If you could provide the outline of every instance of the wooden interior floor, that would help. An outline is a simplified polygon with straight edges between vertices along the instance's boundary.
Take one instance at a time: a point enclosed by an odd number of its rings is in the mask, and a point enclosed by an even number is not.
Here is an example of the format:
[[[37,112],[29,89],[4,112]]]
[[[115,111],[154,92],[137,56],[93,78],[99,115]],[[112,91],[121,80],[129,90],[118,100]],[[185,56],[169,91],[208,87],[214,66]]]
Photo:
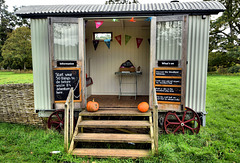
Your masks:
[[[139,103],[143,102],[147,102],[149,101],[149,97],[147,96],[137,96],[136,101],[134,96],[121,96],[120,100],[118,97],[118,95],[92,95],[86,100],[91,101],[94,97],[94,101],[98,102],[100,108],[108,108],[123,107],[121,108],[128,107],[137,107]]]

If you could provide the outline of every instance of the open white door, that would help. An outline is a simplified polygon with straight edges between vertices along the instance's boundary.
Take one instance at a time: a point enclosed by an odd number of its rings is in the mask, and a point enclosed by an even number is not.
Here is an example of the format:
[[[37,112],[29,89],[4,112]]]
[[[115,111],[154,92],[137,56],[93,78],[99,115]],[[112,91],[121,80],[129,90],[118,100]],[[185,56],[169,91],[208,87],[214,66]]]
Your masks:
[[[76,109],[85,107],[86,103],[86,98],[85,65],[85,23],[83,18],[58,18],[52,17],[48,19],[49,40],[50,58],[50,76],[51,100],[53,109],[60,109],[64,108],[64,104],[66,100],[69,91],[72,86],[74,90],[74,95],[75,107]]]
[[[175,15],[171,16],[165,16],[153,17],[151,23],[151,41],[150,54],[151,52],[150,61],[150,104],[152,104],[152,96],[153,88],[156,88],[157,95],[159,107],[160,110],[169,110],[182,111],[185,106],[186,75],[187,53],[187,43],[188,21],[188,15]]]

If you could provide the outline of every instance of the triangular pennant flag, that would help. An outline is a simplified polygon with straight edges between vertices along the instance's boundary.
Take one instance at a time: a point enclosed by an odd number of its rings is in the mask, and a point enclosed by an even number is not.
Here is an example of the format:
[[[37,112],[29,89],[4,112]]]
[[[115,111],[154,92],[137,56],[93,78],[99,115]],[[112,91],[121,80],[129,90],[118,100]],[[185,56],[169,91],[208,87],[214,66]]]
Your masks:
[[[137,22],[133,19],[135,18],[133,17],[128,21],[133,22]]]
[[[119,20],[117,19],[112,19],[113,22],[119,22]]]
[[[110,50],[110,41],[112,40],[109,39],[104,40],[105,43]]]
[[[119,36],[115,36],[115,38],[121,46],[121,35],[117,35]]]
[[[96,29],[100,27],[103,23],[105,21],[95,21],[96,27]]]
[[[97,49],[99,42],[99,40],[93,40],[93,44],[95,51]]]
[[[143,40],[142,38],[136,38],[137,46],[137,48],[139,48]]]
[[[128,43],[131,38],[131,36],[127,35],[125,35],[125,45]]]
[[[148,17],[148,18],[144,20],[146,21],[151,21],[152,19],[152,17]]]
[[[148,39],[149,44],[150,46],[150,39]]]

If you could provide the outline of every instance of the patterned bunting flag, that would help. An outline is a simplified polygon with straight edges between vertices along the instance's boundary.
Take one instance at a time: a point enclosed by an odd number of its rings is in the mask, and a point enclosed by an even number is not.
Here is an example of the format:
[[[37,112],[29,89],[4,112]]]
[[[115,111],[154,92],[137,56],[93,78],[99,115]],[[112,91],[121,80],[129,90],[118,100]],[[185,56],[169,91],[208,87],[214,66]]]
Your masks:
[[[96,27],[96,29],[100,27],[103,23],[105,21],[95,21]]]
[[[151,21],[152,19],[152,17],[148,17],[148,18],[144,20],[146,21]]]
[[[125,45],[128,43],[131,38],[131,36],[127,35],[125,35]]]
[[[121,46],[121,35],[117,35],[119,36],[115,36],[115,38]]]
[[[95,51],[97,49],[99,42],[99,40],[93,40],[93,44]]]
[[[107,46],[109,50],[110,48],[110,43],[111,39],[108,39],[104,40],[104,41]]]
[[[136,38],[137,46],[137,48],[139,48],[143,40],[142,38]]]

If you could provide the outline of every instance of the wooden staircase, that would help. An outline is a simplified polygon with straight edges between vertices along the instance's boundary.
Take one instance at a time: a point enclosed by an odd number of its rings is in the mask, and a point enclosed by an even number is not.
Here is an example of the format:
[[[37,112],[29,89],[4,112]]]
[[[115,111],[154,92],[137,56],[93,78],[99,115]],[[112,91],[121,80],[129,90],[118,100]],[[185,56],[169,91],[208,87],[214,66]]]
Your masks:
[[[107,157],[130,158],[147,157],[151,155],[151,151],[153,151],[154,145],[152,115],[151,111],[144,113],[139,112],[137,108],[101,108],[96,112],[89,112],[85,110],[80,113],[79,117],[72,140],[70,145],[69,152],[75,155],[83,157],[87,156],[90,157],[94,157],[103,158]],[[100,146],[94,147],[95,143],[113,144],[114,148],[105,147]],[[135,144],[138,144],[140,148],[134,150]],[[148,149],[141,149],[144,145],[148,147]],[[123,146],[116,148],[119,144],[123,144]],[[83,143],[88,145],[80,145]],[[144,131],[146,133],[140,133]]]

